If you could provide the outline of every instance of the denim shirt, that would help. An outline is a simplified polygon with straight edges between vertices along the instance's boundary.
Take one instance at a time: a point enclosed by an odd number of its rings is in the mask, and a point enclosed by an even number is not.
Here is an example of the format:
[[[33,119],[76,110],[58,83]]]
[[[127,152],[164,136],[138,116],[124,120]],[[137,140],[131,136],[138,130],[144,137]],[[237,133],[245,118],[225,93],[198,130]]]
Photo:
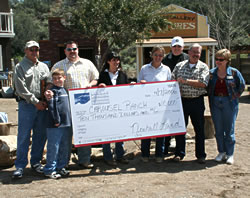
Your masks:
[[[230,66],[228,66],[226,72],[227,74],[225,80],[226,85],[229,97],[233,108],[235,108],[237,107],[239,102],[239,98],[243,92],[245,87],[245,83],[244,79],[241,74],[237,69]],[[216,82],[218,78],[217,73],[218,69],[217,67],[210,70],[209,77],[208,91],[209,101],[210,105],[213,105],[213,101],[214,93]]]

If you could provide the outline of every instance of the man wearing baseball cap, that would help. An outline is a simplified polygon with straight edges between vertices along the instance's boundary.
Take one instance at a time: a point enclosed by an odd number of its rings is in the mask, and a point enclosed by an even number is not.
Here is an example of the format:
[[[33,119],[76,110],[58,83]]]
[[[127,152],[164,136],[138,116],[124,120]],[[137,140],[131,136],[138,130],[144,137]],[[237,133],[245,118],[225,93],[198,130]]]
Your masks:
[[[166,55],[162,61],[163,64],[168,66],[170,68],[171,72],[174,70],[176,64],[180,62],[188,59],[189,58],[188,54],[187,54],[183,52],[184,46],[184,42],[182,38],[178,36],[177,36],[173,38],[171,44],[171,52]],[[168,153],[170,144],[171,136],[167,136],[169,137],[165,137],[165,145],[164,154],[167,155]]]
[[[189,58],[188,54],[187,54],[183,52],[184,46],[184,42],[182,38],[178,36],[177,36],[173,38],[171,44],[171,52],[166,55],[162,61],[163,64],[168,66],[168,68],[169,66],[172,72],[176,64],[180,62],[188,59]]]
[[[39,173],[42,173],[43,168],[40,162],[42,158],[44,147],[46,140],[46,116],[47,118],[46,102],[42,101],[41,84],[41,80],[46,80],[50,73],[47,65],[43,63],[38,60],[39,56],[39,44],[35,41],[28,41],[26,44],[24,49],[25,55],[21,62],[16,65],[15,70],[14,81],[15,89],[15,93],[17,97],[18,105],[18,124],[17,147],[17,157],[15,163],[16,169],[13,174],[13,178],[22,178],[24,169],[28,163],[28,155],[30,139],[31,129],[32,131],[32,138],[31,157],[30,162],[32,169]]]

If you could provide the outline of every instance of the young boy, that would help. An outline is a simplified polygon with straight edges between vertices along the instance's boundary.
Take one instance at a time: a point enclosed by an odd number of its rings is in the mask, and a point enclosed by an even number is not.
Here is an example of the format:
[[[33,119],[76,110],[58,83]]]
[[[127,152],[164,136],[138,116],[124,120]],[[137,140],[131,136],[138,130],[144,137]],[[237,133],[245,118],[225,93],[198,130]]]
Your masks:
[[[48,106],[49,112],[47,132],[47,158],[46,160],[47,162],[43,170],[45,175],[53,179],[57,179],[63,176],[68,176],[69,172],[65,168],[68,162],[68,157],[69,147],[67,139],[69,138],[70,133],[71,119],[70,112],[68,95],[66,91],[63,86],[64,86],[65,76],[63,70],[56,69],[52,74],[52,79],[53,85],[50,89],[54,94],[52,99],[48,101]]]

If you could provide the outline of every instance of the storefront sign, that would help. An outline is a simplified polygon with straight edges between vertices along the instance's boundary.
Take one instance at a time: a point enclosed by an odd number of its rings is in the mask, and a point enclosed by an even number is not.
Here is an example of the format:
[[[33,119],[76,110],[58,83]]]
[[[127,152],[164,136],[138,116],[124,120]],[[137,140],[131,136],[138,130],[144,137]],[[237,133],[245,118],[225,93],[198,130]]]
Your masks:
[[[166,31],[162,32],[154,33],[152,37],[150,38],[165,37],[165,39],[167,34],[167,37],[181,36],[184,37],[197,37],[197,15],[193,13],[170,13],[166,15],[167,20],[172,24],[167,27]]]

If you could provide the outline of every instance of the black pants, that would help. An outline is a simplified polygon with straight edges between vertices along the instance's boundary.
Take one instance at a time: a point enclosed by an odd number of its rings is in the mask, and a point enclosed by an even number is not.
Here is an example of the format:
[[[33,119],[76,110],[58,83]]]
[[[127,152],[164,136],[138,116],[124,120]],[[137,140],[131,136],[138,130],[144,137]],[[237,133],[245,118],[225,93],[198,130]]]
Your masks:
[[[182,98],[182,102],[184,114],[184,117],[186,126],[188,125],[188,121],[189,117],[190,116],[192,124],[194,128],[195,134],[195,154],[197,158],[201,158],[202,157],[206,158],[205,148],[205,144],[204,123],[204,110],[205,112],[204,97],[202,96],[195,98]],[[176,136],[176,148],[175,155],[177,156],[184,157],[185,155],[185,143],[186,145],[185,135],[178,135],[180,136]]]

